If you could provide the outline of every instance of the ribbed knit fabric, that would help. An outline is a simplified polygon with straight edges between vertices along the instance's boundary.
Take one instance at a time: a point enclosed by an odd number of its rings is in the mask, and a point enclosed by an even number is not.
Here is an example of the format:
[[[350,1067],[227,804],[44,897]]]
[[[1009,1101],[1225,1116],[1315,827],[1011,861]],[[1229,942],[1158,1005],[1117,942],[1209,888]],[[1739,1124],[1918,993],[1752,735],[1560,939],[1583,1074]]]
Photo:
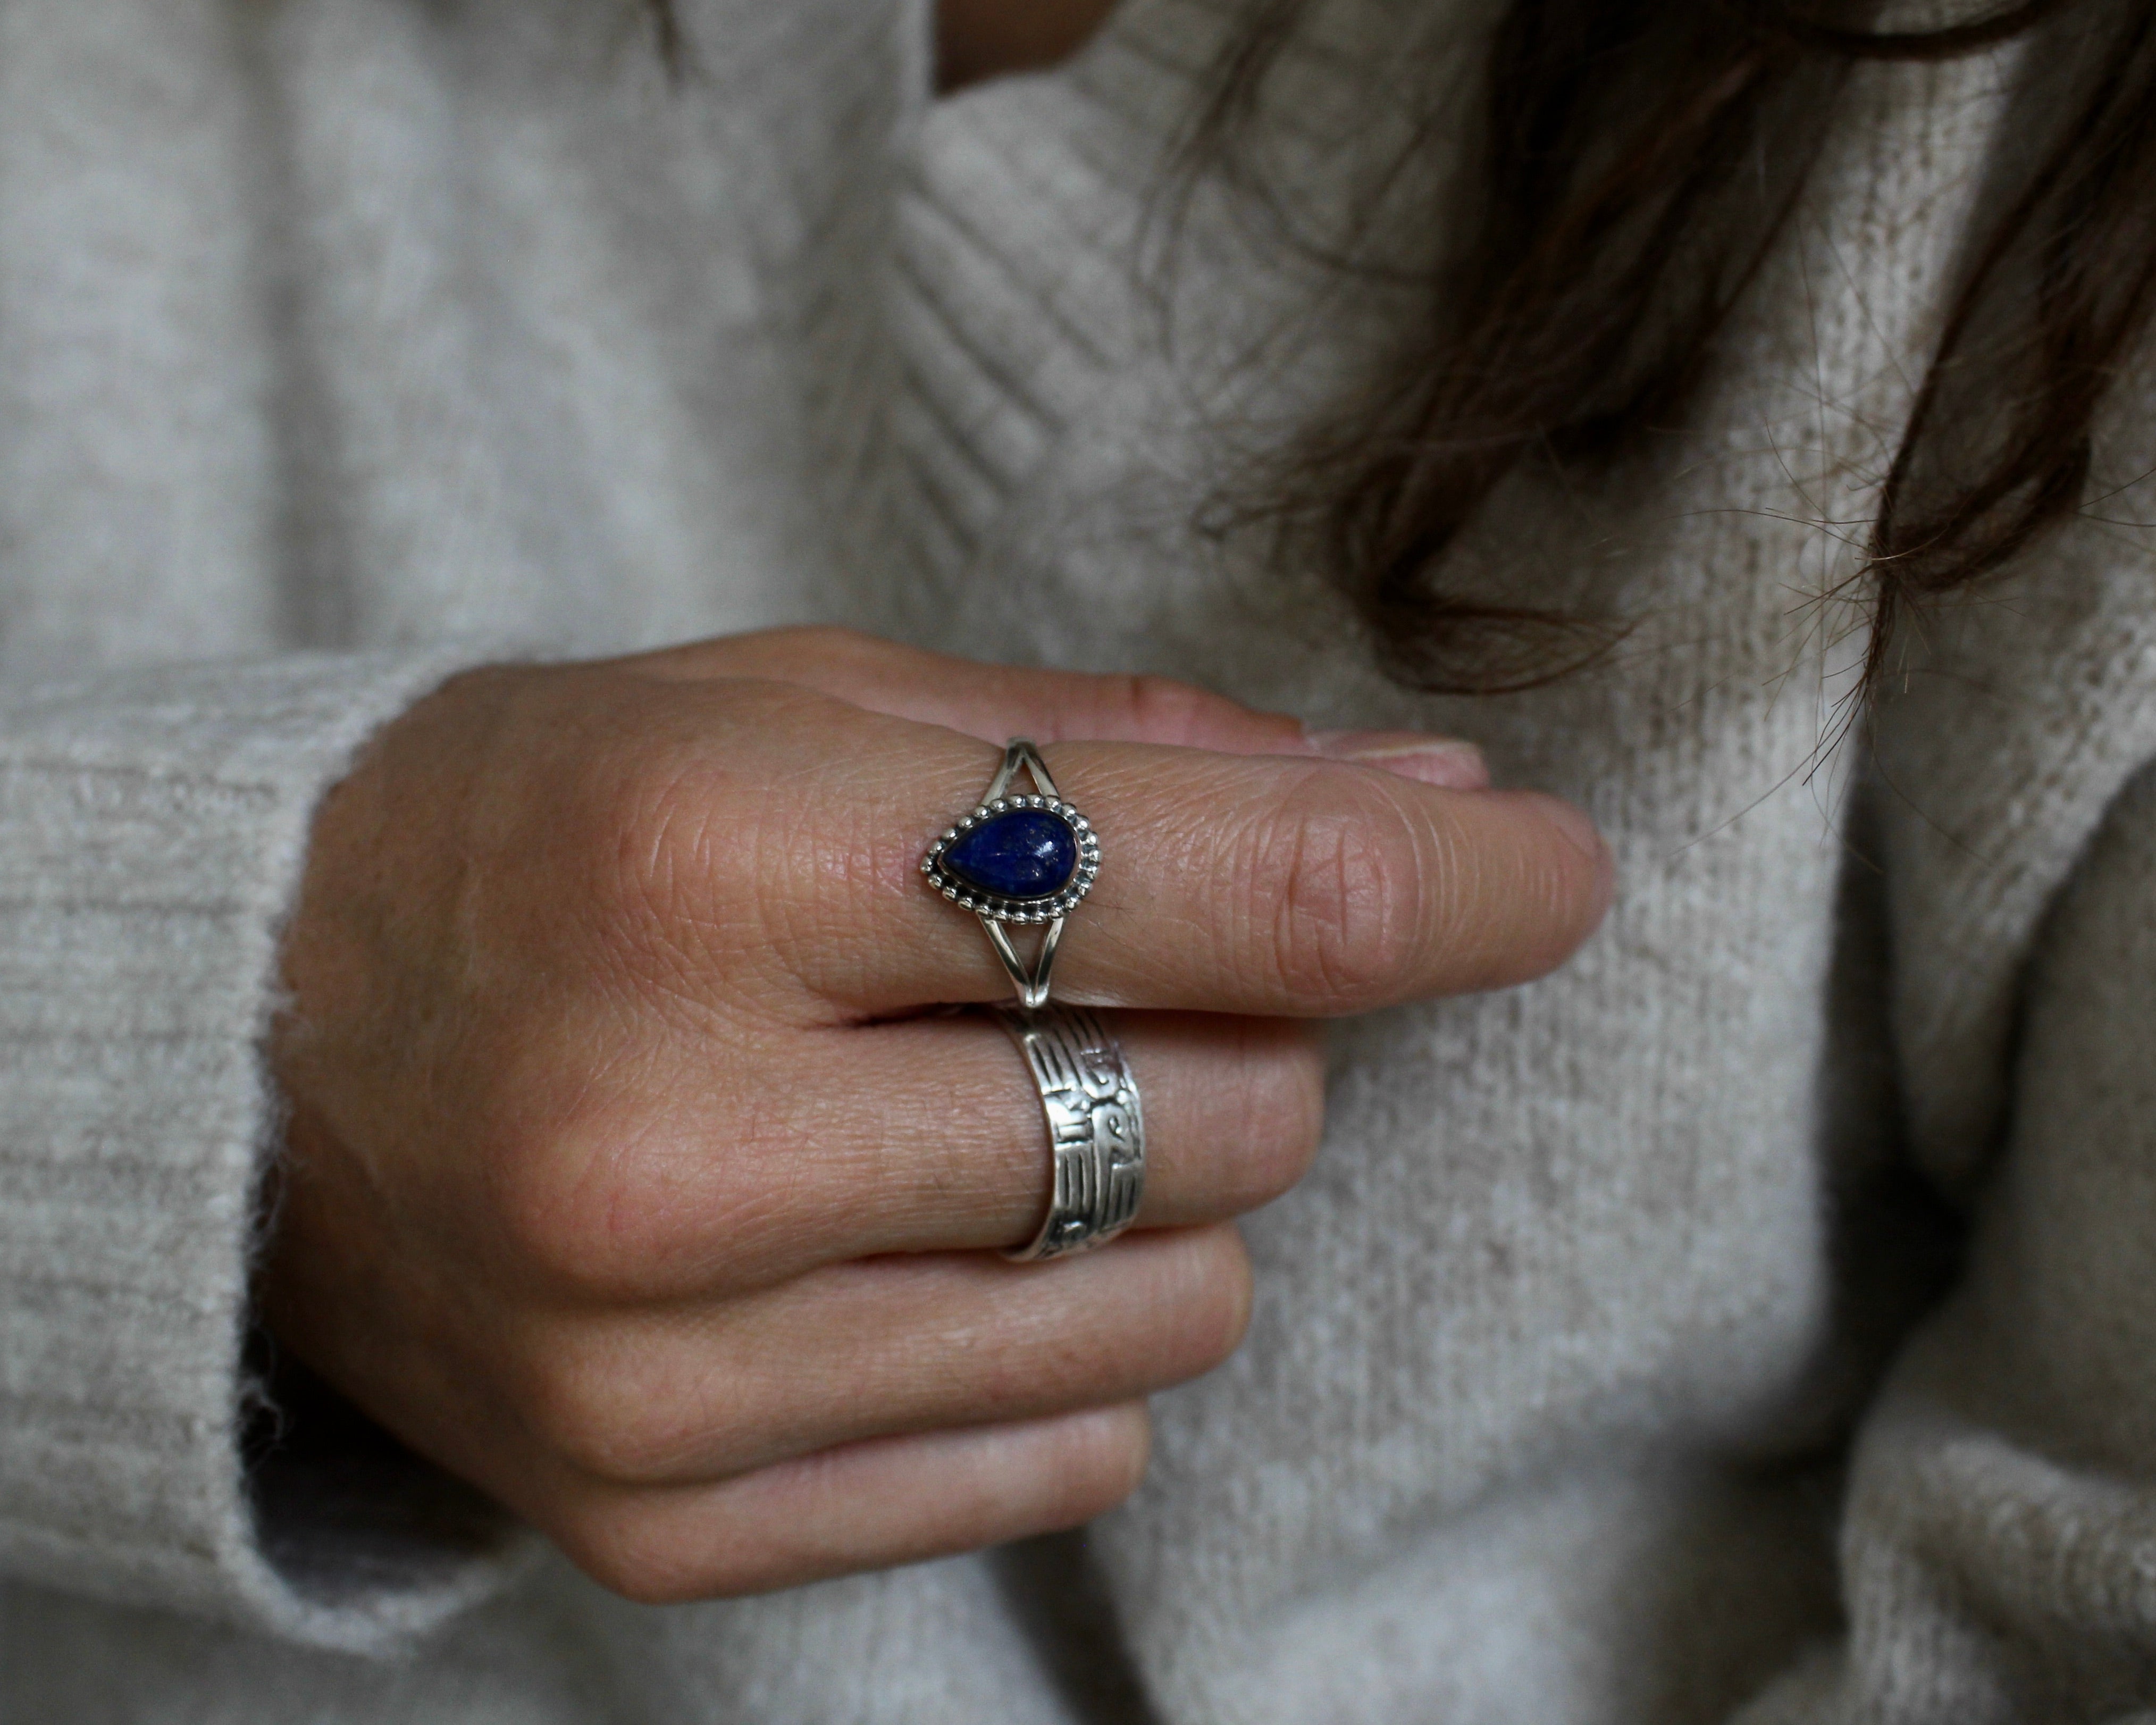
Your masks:
[[[304,1561],[281,1573],[263,1553],[242,1468],[242,1425],[259,1397],[241,1364],[260,1158],[276,1118],[254,1049],[275,995],[274,947],[321,783],[339,775],[365,733],[440,677],[449,655],[297,655],[262,665],[138,674],[13,695],[1,717],[0,1036],[8,1079],[0,1093],[1,1404],[7,1414],[0,1461],[0,1561],[10,1572],[105,1594],[275,1623],[331,1645],[377,1646],[429,1626],[488,1590],[513,1539],[499,1517],[473,1511],[412,1466],[383,1478],[383,1512],[341,1522],[331,1495],[300,1489],[283,1497]]]
[[[1246,465],[1372,362],[1401,307],[1316,260],[1373,202],[1442,195],[1459,160],[1439,138],[1423,184],[1381,187],[1419,5],[1332,0],[1283,67],[1252,141],[1273,198],[1163,188],[1161,167],[1234,0],[1135,0],[1070,67],[932,105],[916,5],[677,0],[690,53],[670,81],[625,0],[22,2],[0,23],[0,1720],[990,1723],[1153,1719],[1168,1725],[1953,1725],[2129,1721],[2156,1707],[2156,718],[2152,532],[2129,488],[1914,635],[1887,700],[1843,726],[1861,612],[1836,592],[1979,210],[2025,128],[2014,57],[1856,72],[1800,214],[1725,331],[1692,418],[1599,477],[1525,469],[1494,495],[1451,559],[1457,585],[1621,614],[1635,626],[1608,665],[1545,691],[1482,703],[1417,697],[1382,680],[1336,597],[1218,506]],[[425,1467],[358,1432],[316,1451],[280,1442],[245,1352],[248,1255],[276,1112],[256,1055],[310,811],[374,726],[495,638],[588,653],[813,614],[994,658],[1171,673],[1326,724],[1413,724],[1481,740],[1500,775],[1581,800],[1611,836],[1621,887],[1608,926],[1571,966],[1530,988],[1386,1013],[1339,1029],[1326,1153],[1304,1186],[1248,1224],[1260,1284],[1250,1342],[1228,1368],[1157,1403],[1156,1461],[1137,1498],[1081,1535],[752,1600],[650,1610],[608,1598]],[[2123,485],[2156,466],[2146,390],[2130,387],[2104,431],[2101,468]],[[1491,0],[1439,13],[1466,80]]]

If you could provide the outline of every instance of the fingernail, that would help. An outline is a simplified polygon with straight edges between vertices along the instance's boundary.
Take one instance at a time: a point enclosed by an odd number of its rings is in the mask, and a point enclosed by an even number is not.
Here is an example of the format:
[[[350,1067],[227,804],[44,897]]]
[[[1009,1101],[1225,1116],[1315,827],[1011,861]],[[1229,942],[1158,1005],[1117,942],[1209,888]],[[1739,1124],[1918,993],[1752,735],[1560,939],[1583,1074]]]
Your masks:
[[[1480,748],[1464,740],[1404,731],[1307,731],[1305,739],[1315,752],[1327,758],[1373,767],[1414,781],[1442,788],[1470,790],[1486,788],[1490,778]]]

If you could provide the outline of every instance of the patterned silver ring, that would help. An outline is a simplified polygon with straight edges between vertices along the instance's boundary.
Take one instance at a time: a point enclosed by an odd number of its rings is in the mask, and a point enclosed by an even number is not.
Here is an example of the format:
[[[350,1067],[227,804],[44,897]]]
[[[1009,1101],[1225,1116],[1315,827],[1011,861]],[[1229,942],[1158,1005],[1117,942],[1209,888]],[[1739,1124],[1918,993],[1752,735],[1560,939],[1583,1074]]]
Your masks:
[[[1053,1179],[1046,1214],[1030,1243],[1004,1253],[1014,1261],[1040,1260],[1071,1255],[1103,1245],[1130,1225],[1142,1199],[1145,1172],[1144,1128],[1138,1087],[1118,1040],[1091,1011],[1057,1007],[1029,1014],[999,1007],[994,1014],[1021,1050],[1039,1090],[1049,1132]]]
[[[1047,1006],[1051,969],[1067,915],[1089,892],[1098,871],[1101,849],[1086,817],[1062,798],[1038,751],[1031,742],[1015,737],[1008,743],[1003,763],[977,806],[959,819],[930,845],[919,866],[932,890],[978,916],[991,946],[1014,983],[1020,1007],[1029,1013]],[[1005,925],[1045,925],[1041,947],[1030,967],[1020,959]],[[1031,795],[1010,795],[1011,780],[1023,768],[1035,787]]]

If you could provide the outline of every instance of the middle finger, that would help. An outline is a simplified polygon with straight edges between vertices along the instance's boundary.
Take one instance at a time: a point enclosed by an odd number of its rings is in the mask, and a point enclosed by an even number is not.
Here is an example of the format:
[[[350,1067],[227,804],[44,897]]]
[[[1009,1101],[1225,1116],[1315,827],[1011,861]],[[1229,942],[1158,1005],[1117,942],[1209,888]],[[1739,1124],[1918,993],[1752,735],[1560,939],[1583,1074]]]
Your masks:
[[[753,1094],[712,1082],[707,1052],[688,1047],[663,1082],[645,1073],[611,1097],[585,1092],[580,1126],[561,1144],[548,1211],[603,1219],[550,1256],[578,1297],[606,1302],[661,1300],[769,1285],[820,1265],[885,1253],[973,1250],[1018,1245],[1032,1237],[1047,1206],[1053,1168],[1039,1091],[1014,1042],[984,1014],[964,1014],[870,1027],[780,1033],[782,1055],[762,1064]],[[1313,1027],[1291,1021],[1189,1014],[1108,1014],[1142,1090],[1148,1167],[1137,1228],[1183,1227],[1236,1216],[1280,1195],[1305,1172],[1322,1132],[1324,1074],[1321,1040]],[[667,1117],[654,1126],[649,1112],[654,1095],[667,1098]]]

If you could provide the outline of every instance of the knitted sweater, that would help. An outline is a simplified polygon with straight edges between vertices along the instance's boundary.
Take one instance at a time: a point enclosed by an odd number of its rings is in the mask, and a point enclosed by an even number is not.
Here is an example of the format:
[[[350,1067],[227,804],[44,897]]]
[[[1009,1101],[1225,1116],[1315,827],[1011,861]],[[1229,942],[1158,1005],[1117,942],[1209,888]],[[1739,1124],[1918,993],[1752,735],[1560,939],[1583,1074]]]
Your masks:
[[[799,1722],[1912,1725],[2156,1718],[2156,531],[2115,497],[1923,627],[1872,713],[1840,723],[1861,619],[1837,598],[1976,210],[2011,168],[2025,83],[2010,56],[1856,72],[1802,208],[1725,331],[1689,422],[1594,477],[1524,470],[1493,495],[1451,558],[1455,585],[1614,611],[1635,626],[1609,664],[1543,691],[1477,703],[1415,696],[1386,682],[1324,584],[1204,521],[1222,480],[1368,362],[1399,308],[1311,261],[1386,156],[1403,0],[1338,0],[1284,68],[1257,126],[1272,202],[1204,187],[1167,223],[1152,193],[1221,9],[1199,0],[1136,0],[1072,66],[934,104],[912,0],[677,0],[689,53],[670,80],[626,0],[13,0],[0,20],[0,1722]],[[455,667],[511,651],[591,653],[824,616],[982,657],[1172,673],[1327,725],[1416,725],[1481,740],[1500,777],[1579,799],[1611,837],[1620,888],[1605,928],[1563,972],[1523,989],[1382,1013],[1337,1030],[1327,1147],[1304,1186],[1250,1221],[1257,1316],[1234,1363],[1157,1403],[1156,1460],[1136,1499],[1081,1533],[742,1602],[629,1606],[349,1414],[283,1407],[250,1347],[246,1278],[278,1111],[259,1045],[311,809],[371,731]],[[2156,465],[2144,390],[2120,389],[2102,465],[2125,480]],[[1486,0],[1450,0],[1467,69]]]

